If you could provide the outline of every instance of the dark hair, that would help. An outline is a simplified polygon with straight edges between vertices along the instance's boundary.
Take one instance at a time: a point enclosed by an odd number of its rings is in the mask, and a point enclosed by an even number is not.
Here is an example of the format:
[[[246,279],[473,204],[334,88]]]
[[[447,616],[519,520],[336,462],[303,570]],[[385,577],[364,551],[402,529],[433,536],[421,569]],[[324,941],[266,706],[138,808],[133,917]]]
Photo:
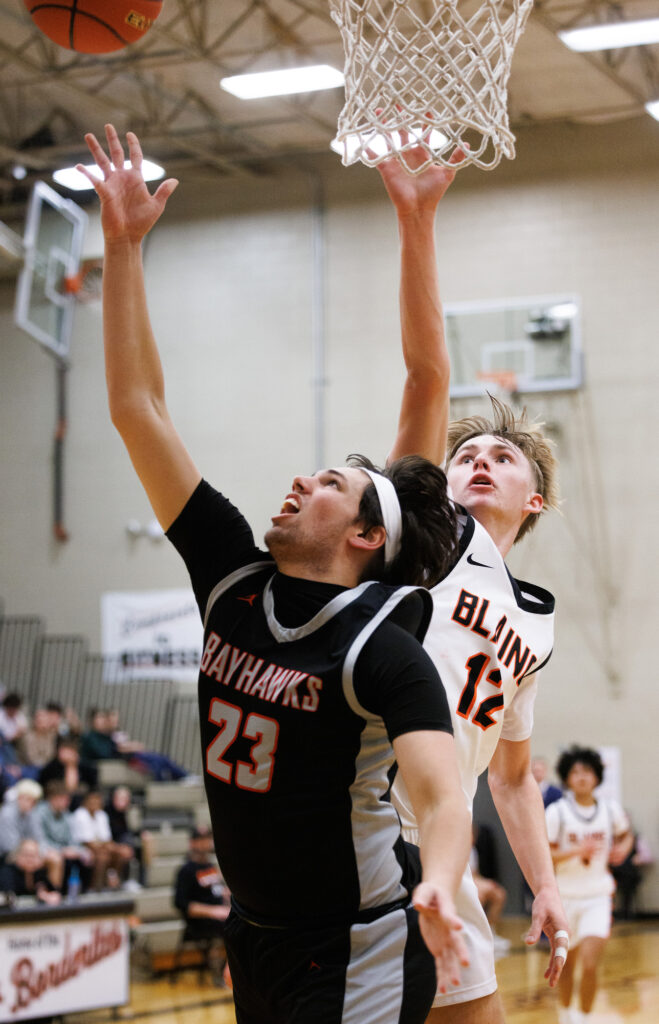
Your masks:
[[[377,468],[364,456],[353,454],[348,457],[347,463],[356,468],[366,468],[384,475],[393,483],[401,507],[403,527],[400,552],[385,570],[383,549],[379,549],[368,566],[368,576],[393,584],[419,585],[431,587],[444,577],[454,562],[457,552],[457,521],[452,502],[448,498],[446,477],[443,471],[427,459],[416,455],[400,457],[384,469]],[[374,484],[370,482],[362,493],[357,520],[363,522],[365,533],[375,526],[383,525],[382,513]]]
[[[22,707],[23,699],[17,692],[8,692],[5,696],[2,702],[4,708],[12,708],[16,709]]]
[[[68,790],[64,781],[56,779],[52,779],[46,784],[45,795],[47,799],[55,796],[68,795]]]
[[[63,714],[63,707],[60,703],[53,701],[49,701],[45,706],[46,710],[50,712],[56,712],[59,714]]]
[[[60,748],[66,747],[74,749],[77,751],[79,750],[79,744],[76,738],[72,736],[62,735],[64,736],[58,736],[56,743],[56,748],[59,752]]]
[[[559,759],[556,766],[556,771],[563,784],[566,784],[568,775],[576,763],[581,763],[592,769],[596,776],[598,785],[602,782],[604,771],[604,767],[601,756],[595,749],[582,747],[574,745],[564,752]]]

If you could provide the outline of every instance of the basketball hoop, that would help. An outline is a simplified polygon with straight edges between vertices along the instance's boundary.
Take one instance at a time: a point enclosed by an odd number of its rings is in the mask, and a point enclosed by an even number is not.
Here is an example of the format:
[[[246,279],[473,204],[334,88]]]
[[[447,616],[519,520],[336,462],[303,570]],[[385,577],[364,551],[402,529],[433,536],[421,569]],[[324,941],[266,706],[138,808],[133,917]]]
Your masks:
[[[79,272],[72,276],[64,278],[63,289],[66,294],[72,294],[77,302],[84,304],[95,302],[102,298],[102,284],[103,258],[81,260]]]
[[[493,370],[491,371],[481,371],[477,373],[478,379],[490,384],[495,396],[509,401],[515,399],[519,392],[517,373],[510,370]]]
[[[449,157],[456,147],[467,142],[469,149],[458,166],[473,164],[485,170],[497,166],[502,157],[515,158],[515,139],[508,125],[507,88],[514,49],[526,23],[533,0],[330,0],[331,15],[340,30],[345,53],[345,104],[340,116],[334,145],[346,166],[360,160],[371,167],[395,154],[410,174],[418,174],[431,164],[449,165]],[[410,150],[420,148],[427,157],[418,167],[405,159]]]

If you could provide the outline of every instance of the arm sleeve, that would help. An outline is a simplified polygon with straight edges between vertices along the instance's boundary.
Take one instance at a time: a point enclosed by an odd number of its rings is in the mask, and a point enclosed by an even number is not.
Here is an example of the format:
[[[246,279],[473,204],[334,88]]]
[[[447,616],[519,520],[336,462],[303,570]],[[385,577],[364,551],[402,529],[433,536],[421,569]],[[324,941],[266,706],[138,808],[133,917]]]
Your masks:
[[[532,734],[534,715],[534,707],[538,686],[538,675],[534,674],[522,682],[515,694],[510,704],[505,710],[501,735],[502,739],[518,742],[528,739]]]
[[[165,534],[185,561],[200,612],[204,616],[208,597],[216,584],[236,568],[257,560],[270,559],[270,555],[256,547],[251,529],[244,517],[234,505],[207,482],[202,480],[177,518]]]
[[[452,732],[451,718],[445,691],[432,660],[416,639],[395,624],[386,621],[368,640],[358,658],[355,667],[354,682],[355,696],[364,709],[383,718],[390,741],[405,733],[424,730]]]

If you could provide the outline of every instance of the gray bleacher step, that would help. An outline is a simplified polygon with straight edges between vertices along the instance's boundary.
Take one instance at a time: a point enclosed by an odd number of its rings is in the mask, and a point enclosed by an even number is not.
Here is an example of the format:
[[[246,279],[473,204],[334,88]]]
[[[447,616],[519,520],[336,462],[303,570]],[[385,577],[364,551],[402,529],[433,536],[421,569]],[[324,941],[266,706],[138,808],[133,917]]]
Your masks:
[[[181,919],[173,920],[145,922],[137,926],[134,930],[135,940],[143,949],[147,949],[150,954],[173,952],[177,947],[184,925]]]
[[[98,776],[98,784],[104,788],[110,788],[121,785],[127,786],[132,790],[144,790],[148,782],[148,778],[142,773],[130,768],[126,762],[121,760],[102,760],[97,762]]]
[[[190,784],[183,782],[148,782],[145,791],[145,807],[148,811],[158,808],[167,808],[190,809],[205,801],[205,792],[203,786],[199,783]]]
[[[174,906],[173,897],[173,888],[169,885],[145,888],[135,894],[135,912],[142,923],[153,922],[171,921],[178,918],[178,912]]]
[[[148,877],[148,888],[163,886],[173,886],[176,874],[182,862],[182,858],[178,855],[174,856],[162,856],[154,857],[148,868],[147,879]]]
[[[163,827],[152,830],[152,838],[154,851],[154,855],[159,857],[177,855],[182,862],[187,852],[189,843],[189,827],[173,829]]]

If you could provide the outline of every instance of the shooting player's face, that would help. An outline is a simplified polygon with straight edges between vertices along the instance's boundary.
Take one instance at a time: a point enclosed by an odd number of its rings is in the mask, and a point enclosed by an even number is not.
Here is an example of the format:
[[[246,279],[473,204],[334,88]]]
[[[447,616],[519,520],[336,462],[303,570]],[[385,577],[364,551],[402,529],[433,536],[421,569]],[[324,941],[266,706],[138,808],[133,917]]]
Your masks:
[[[339,546],[350,536],[359,531],[356,525],[362,493],[369,482],[365,474],[356,468],[327,469],[309,477],[299,476],[294,479],[291,492],[285,497],[280,512],[272,517],[272,528],[264,535],[268,548],[278,562],[283,558],[290,557],[307,559],[321,571],[334,559]]]
[[[502,517],[509,517],[511,522],[522,521],[529,512],[539,512],[542,507],[542,498],[537,491],[532,467],[523,453],[519,448],[503,438],[492,435],[481,435],[467,441],[458,449],[447,470],[447,478],[455,501],[464,506],[478,519],[480,513],[488,514],[495,512]]]

